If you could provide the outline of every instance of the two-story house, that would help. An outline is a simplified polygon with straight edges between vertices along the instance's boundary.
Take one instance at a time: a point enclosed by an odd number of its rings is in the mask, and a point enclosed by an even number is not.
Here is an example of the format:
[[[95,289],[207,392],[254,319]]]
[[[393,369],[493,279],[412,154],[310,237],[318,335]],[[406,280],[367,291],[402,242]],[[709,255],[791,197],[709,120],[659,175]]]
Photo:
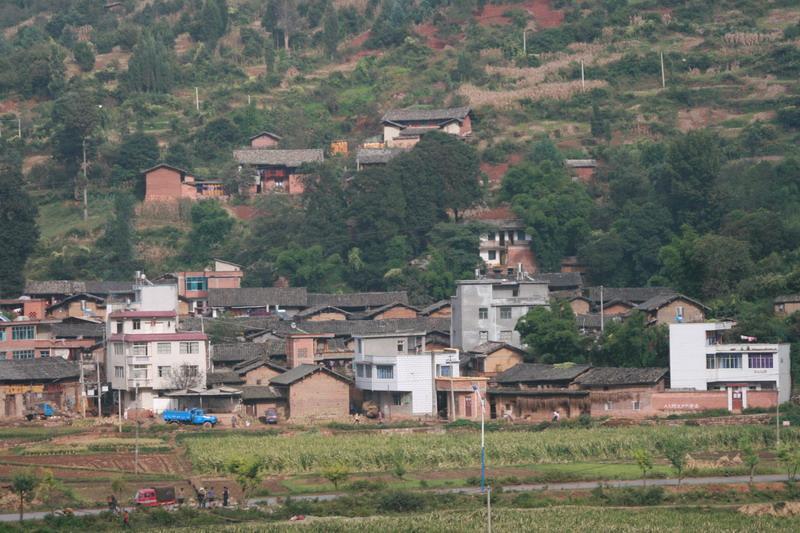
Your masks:
[[[354,360],[356,388],[363,390],[364,400],[374,402],[386,417],[405,417],[437,414],[436,402],[436,377],[459,377],[459,351],[450,349],[442,351],[425,352],[426,331],[415,331],[353,336],[356,344]]]
[[[382,118],[383,130],[383,139],[387,148],[410,148],[417,144],[424,134],[433,131],[440,131],[461,137],[467,137],[472,134],[471,119],[471,107],[461,107],[438,109],[423,109],[415,108],[388,110]]]
[[[232,262],[219,259],[214,259],[212,263],[201,271],[183,271],[167,274],[156,280],[156,282],[168,281],[177,284],[179,298],[186,302],[189,314],[210,314],[211,310],[208,304],[209,289],[239,289],[244,273],[241,266]]]
[[[525,223],[507,206],[501,206],[496,208],[467,212],[464,219],[468,221],[477,221],[488,227],[479,237],[479,253],[485,265],[487,271],[503,275],[508,275],[520,270],[529,274],[535,273],[538,269],[535,256],[531,247],[532,237],[527,233]]]
[[[515,328],[519,319],[535,306],[547,306],[549,302],[548,282],[544,281],[524,279],[479,279],[457,281],[456,294],[452,299],[451,338],[453,346],[465,351],[469,351],[488,341],[498,341],[520,347],[521,340]]]
[[[669,325],[670,339],[670,374],[671,388],[701,391],[726,391],[728,398],[728,410],[737,411],[752,405],[747,396],[762,391],[778,391],[778,398],[781,403],[789,401],[791,393],[790,362],[790,344],[761,343],[749,338],[738,342],[725,342],[724,333],[734,327],[734,322],[701,322],[697,323],[674,323]]]
[[[170,404],[170,399],[161,397],[165,392],[203,386],[208,366],[207,351],[208,337],[201,331],[178,331],[177,298],[177,287],[173,285],[140,286],[137,290],[137,301],[124,308],[114,310],[108,315],[107,328],[107,380],[118,394],[123,407],[160,411]]]
[[[324,162],[324,154],[322,149],[285,149],[263,148],[246,148],[233,151],[233,157],[243,171],[245,166],[255,169],[253,183],[248,192],[254,194],[273,192],[282,192],[294,195],[303,193],[304,189],[303,175],[299,171],[300,167],[307,164]]]
[[[161,163],[143,171],[145,182],[145,203],[176,203],[182,200],[188,200],[192,201],[207,198],[219,198],[225,196],[224,185],[221,180],[206,180],[197,178],[188,171],[165,163]]]
[[[54,326],[59,324],[60,320],[44,319],[28,319],[21,317],[14,321],[0,321],[0,359],[11,359],[18,360],[53,357],[59,357],[70,360],[79,360],[83,352],[89,352],[96,343],[93,339],[76,339],[58,338],[53,331]]]

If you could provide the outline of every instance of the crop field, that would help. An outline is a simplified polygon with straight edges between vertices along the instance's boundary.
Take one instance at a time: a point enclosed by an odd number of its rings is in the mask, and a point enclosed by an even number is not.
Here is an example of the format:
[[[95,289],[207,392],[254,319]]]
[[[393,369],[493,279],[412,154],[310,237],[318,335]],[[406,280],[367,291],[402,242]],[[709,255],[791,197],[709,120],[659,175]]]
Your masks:
[[[661,508],[614,509],[591,507],[553,507],[544,509],[495,509],[492,514],[493,532],[546,531],[586,531],[590,530],[623,532],[630,531],[672,531],[676,532],[697,531],[800,531],[800,517],[751,516],[739,512],[735,509]],[[270,532],[294,531],[313,532],[367,532],[378,531],[431,532],[457,532],[486,530],[486,511],[478,510],[471,512],[455,511],[362,518],[313,518],[304,523],[292,523],[274,524],[264,523],[208,528],[191,528],[195,532],[216,531],[239,532],[263,531]]]
[[[354,434],[324,435],[317,433],[306,433],[284,436],[209,433],[188,436],[181,441],[186,445],[187,456],[197,471],[208,473],[222,472],[229,461],[256,457],[263,460],[266,472],[273,474],[292,474],[316,472],[335,465],[346,465],[351,471],[368,472],[387,471],[400,462],[410,470],[441,469],[471,467],[479,465],[479,434],[474,431],[449,431],[441,434]],[[491,466],[508,466],[518,464],[571,462],[593,460],[630,460],[633,449],[644,447],[656,452],[658,443],[678,434],[690,440],[693,453],[735,451],[743,439],[753,443],[754,448],[763,448],[774,441],[774,429],[763,426],[712,427],[645,427],[579,429],[566,431],[522,432],[491,432],[487,434],[487,460]],[[785,440],[798,442],[800,433],[793,429],[782,434]]]

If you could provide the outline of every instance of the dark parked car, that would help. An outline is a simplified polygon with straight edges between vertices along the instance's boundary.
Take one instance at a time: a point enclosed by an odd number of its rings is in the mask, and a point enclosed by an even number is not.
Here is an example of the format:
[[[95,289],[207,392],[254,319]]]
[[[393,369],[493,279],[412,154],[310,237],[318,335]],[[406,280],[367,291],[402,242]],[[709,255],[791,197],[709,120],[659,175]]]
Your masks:
[[[278,414],[275,408],[268,408],[263,418],[263,419],[266,424],[277,424],[278,420]]]

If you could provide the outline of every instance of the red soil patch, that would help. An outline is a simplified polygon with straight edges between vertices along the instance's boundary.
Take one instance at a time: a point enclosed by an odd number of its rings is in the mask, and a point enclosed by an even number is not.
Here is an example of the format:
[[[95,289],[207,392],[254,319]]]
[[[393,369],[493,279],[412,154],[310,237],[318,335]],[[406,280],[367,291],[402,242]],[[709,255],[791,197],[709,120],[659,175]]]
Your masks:
[[[415,27],[415,32],[420,36],[424,38],[427,46],[432,49],[439,50],[444,49],[447,43],[436,36],[437,30],[433,24],[425,23]]]
[[[118,63],[121,68],[126,69],[132,53],[123,51],[119,47],[115,47],[111,52],[103,54],[96,54],[94,69],[96,71],[105,69],[108,66],[115,61]]]
[[[230,211],[233,216],[241,220],[248,221],[253,219],[259,216],[260,212],[258,209],[252,206],[244,205],[238,205],[236,206],[228,206],[228,210]]]
[[[44,456],[8,456],[3,459],[15,462],[50,468],[67,467],[78,467],[91,469],[114,470],[122,472],[132,472],[134,468],[134,453],[115,453],[111,454],[48,455]],[[185,473],[189,471],[188,466],[177,456],[173,454],[140,454],[139,461],[140,472],[149,473]],[[85,470],[62,469],[58,473],[65,473],[72,478],[90,477],[92,473]],[[7,465],[0,465],[0,472],[5,469]]]
[[[480,170],[488,176],[490,186],[500,186],[503,177],[508,170],[510,166],[515,165],[522,161],[523,157],[522,154],[514,153],[516,154],[511,154],[506,162],[495,164],[484,162],[480,163]]]
[[[350,41],[346,43],[345,47],[362,47],[369,37],[371,32],[370,31],[366,31],[350,40]]]
[[[480,13],[476,13],[475,16],[481,24],[488,25],[505,25],[510,23],[509,19],[502,14],[506,12],[517,9],[521,9],[527,11],[533,18],[538,29],[558,27],[562,24],[564,17],[563,11],[553,9],[550,0],[530,0],[519,4],[487,4]]]

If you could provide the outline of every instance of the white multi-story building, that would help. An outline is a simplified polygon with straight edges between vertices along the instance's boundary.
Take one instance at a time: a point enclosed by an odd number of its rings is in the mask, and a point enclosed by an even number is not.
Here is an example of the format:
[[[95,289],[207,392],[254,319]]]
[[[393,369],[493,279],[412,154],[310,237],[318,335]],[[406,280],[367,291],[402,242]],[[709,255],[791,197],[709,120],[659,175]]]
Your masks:
[[[207,337],[203,332],[178,332],[177,299],[177,287],[173,285],[137,287],[137,301],[109,313],[107,324],[107,379],[124,408],[148,409],[158,412],[170,405],[170,399],[160,397],[168,391],[190,387],[203,387],[208,366]]]
[[[429,352],[424,351],[425,343],[425,332],[411,332],[355,336],[356,348],[354,358],[355,381],[358,388],[364,391],[364,400],[375,402],[386,416],[434,415],[437,410],[435,403],[436,395],[436,377],[459,377],[459,351],[454,349]]]
[[[715,390],[728,390],[728,407],[731,411],[747,408],[747,391],[778,390],[779,402],[789,401],[791,392],[790,367],[790,345],[753,342],[723,342],[723,334],[734,326],[734,322],[706,322],[696,323],[670,324],[670,381],[672,389]]]

